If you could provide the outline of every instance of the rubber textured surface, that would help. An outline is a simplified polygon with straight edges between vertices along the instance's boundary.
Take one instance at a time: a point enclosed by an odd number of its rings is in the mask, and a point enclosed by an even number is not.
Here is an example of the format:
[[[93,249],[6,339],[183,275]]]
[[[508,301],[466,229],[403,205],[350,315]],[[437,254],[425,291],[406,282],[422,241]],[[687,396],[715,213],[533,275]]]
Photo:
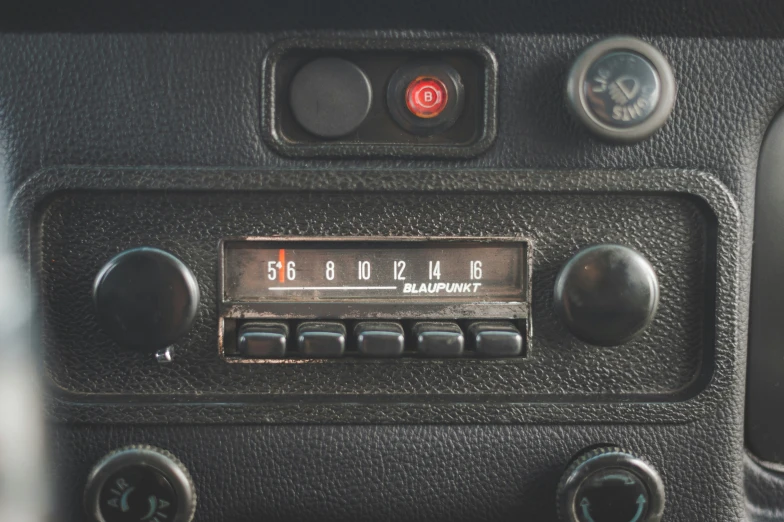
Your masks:
[[[40,222],[42,234],[33,241],[41,268],[48,373],[70,403],[128,403],[135,394],[173,405],[166,418],[193,420],[199,412],[175,414],[177,403],[269,403],[263,410],[270,421],[324,421],[323,408],[346,410],[332,419],[341,422],[396,421],[470,422],[538,418],[570,422],[584,415],[593,419],[654,421],[695,414],[691,407],[722,394],[734,361],[733,344],[722,346],[714,369],[714,336],[729,341],[726,317],[731,317],[735,302],[726,293],[719,307],[719,329],[714,334],[712,293],[704,290],[716,280],[711,259],[719,258],[719,278],[731,273],[736,261],[737,214],[725,192],[700,174],[679,172],[621,173],[538,173],[512,190],[521,194],[497,193],[489,196],[451,189],[414,195],[387,185],[383,195],[369,186],[367,194],[341,191],[300,195],[274,190],[270,195],[251,191],[253,180],[237,183],[238,192],[200,193],[175,191],[182,179],[169,172],[138,171],[126,173],[142,188],[149,177],[170,187],[165,193],[69,191],[49,197]],[[289,365],[230,365],[218,358],[216,280],[220,237],[289,235],[404,235],[529,236],[534,242],[533,324],[535,332],[528,357],[517,361],[409,361],[390,364],[342,361]],[[172,252],[193,269],[201,286],[202,304],[197,327],[174,349],[179,353],[177,363],[162,369],[144,354],[120,350],[96,325],[89,298],[90,285],[103,260],[130,246],[153,244]],[[659,274],[663,296],[655,324],[636,342],[604,350],[575,341],[554,318],[552,298],[556,273],[581,245],[607,242],[630,244],[649,258]],[[85,189],[106,182],[106,172],[58,174]],[[484,410],[489,399],[496,404],[537,402],[536,411],[510,409],[503,417]],[[484,183],[509,190],[509,178],[487,172]],[[687,189],[705,199],[715,210],[706,209],[690,194],[674,197],[668,193]],[[443,412],[414,413],[418,406],[429,408],[435,396]],[[310,407],[298,415],[291,410],[293,401],[309,401]],[[712,378],[712,386],[700,400],[683,402],[700,392]],[[572,403],[582,412],[573,415],[564,403]],[[216,189],[229,189],[226,176],[222,178]],[[709,240],[721,228],[719,246]],[[189,187],[200,187],[190,172]],[[116,413],[115,421],[127,421],[131,418]],[[481,213],[465,214],[467,208],[481,209]],[[406,182],[412,189],[425,180]],[[629,400],[644,403],[629,409]],[[550,195],[549,190],[573,193]],[[357,411],[356,401],[368,405]]]
[[[244,0],[171,0],[163,4],[155,0],[141,0],[118,4],[95,0],[72,0],[66,3],[55,0],[10,0],[3,3],[0,12],[0,29],[17,31],[197,31],[269,31],[317,29],[449,29],[465,31],[563,33],[636,33],[697,36],[781,37],[784,33],[784,5],[776,0],[739,1],[735,0],[612,0],[601,2],[588,2],[581,0],[535,0],[522,3],[517,0],[432,0],[424,4],[419,0],[403,0],[369,4],[364,0],[290,0],[283,2],[248,2]]]
[[[556,522],[556,486],[571,459],[585,448],[612,440],[642,455],[661,473],[666,489],[665,521],[742,521],[744,514],[743,492],[738,485],[730,487],[726,478],[741,474],[741,460],[728,460],[721,452],[742,443],[740,437],[715,430],[713,418],[687,425],[634,427],[600,426],[511,426],[501,427],[387,426],[282,426],[122,427],[59,427],[56,431],[57,482],[64,485],[63,495],[66,500],[60,520],[81,520],[80,491],[91,465],[111,449],[142,440],[172,452],[188,467],[196,484],[199,503],[195,520],[338,522],[397,522],[403,520],[415,522],[518,522],[522,520]]]
[[[784,217],[782,202],[784,188],[782,142],[784,138],[784,119],[781,112],[769,129],[761,154],[757,183],[754,257],[752,277],[751,320],[749,336],[749,371],[747,413],[747,445],[759,459],[784,465],[784,420],[780,414],[784,405],[784,391],[781,386],[784,363],[781,352],[781,342],[784,331],[781,320],[782,307],[784,303],[781,290],[783,284],[781,262],[784,249],[781,233]]]
[[[256,178],[262,189],[270,179],[290,191],[323,183],[345,189],[392,186],[409,176],[422,178],[432,191],[468,180],[481,192],[487,169],[594,169],[685,168],[705,171],[727,187],[741,214],[739,258],[716,288],[730,294],[738,309],[723,322],[728,336],[718,342],[738,360],[726,371],[721,398],[706,417],[675,425],[578,424],[582,414],[574,412],[575,425],[463,426],[255,426],[264,417],[245,416],[244,425],[96,426],[94,416],[79,417],[79,426],[55,426],[57,482],[64,485],[63,519],[82,520],[77,499],[89,468],[104,452],[129,443],[152,443],[174,452],[192,471],[202,500],[196,520],[472,520],[555,520],[554,490],[561,472],[573,455],[593,444],[619,444],[646,456],[661,472],[667,488],[666,520],[674,522],[740,522],[746,514],[743,487],[743,406],[746,315],[756,159],[765,128],[784,100],[784,41],[772,40],[651,37],[672,63],[679,89],[673,117],[652,139],[624,148],[595,142],[565,111],[562,92],[569,63],[594,36],[568,35],[477,35],[495,51],[500,67],[498,141],[484,156],[468,161],[409,161],[402,159],[315,162],[280,158],[264,146],[259,129],[261,60],[272,41],[302,34],[226,34],[147,34],[3,35],[0,39],[0,130],[12,187],[41,184],[48,192],[68,183],[52,171],[33,182],[26,181],[38,170],[61,165],[189,167],[180,173],[195,183],[206,174],[188,174],[196,167],[211,167],[210,176],[224,184]],[[553,18],[539,19],[533,6],[504,14],[504,22],[490,23],[475,13],[459,17],[451,27],[479,30],[490,27],[573,31],[662,32],[671,34],[776,36],[782,33],[781,3],[681,2],[636,2],[616,13],[589,5],[563,10],[556,1],[536,4]],[[106,169],[104,188],[139,182],[125,169]],[[510,184],[536,176],[525,171],[507,172]],[[405,38],[445,37],[449,34],[406,31]],[[277,27],[292,26],[298,18],[284,13]],[[147,423],[167,424],[169,418],[149,416]],[[335,23],[329,13],[313,26]],[[277,178],[259,171],[278,168]],[[333,176],[340,169],[353,175]],[[205,410],[204,418],[221,414]]]

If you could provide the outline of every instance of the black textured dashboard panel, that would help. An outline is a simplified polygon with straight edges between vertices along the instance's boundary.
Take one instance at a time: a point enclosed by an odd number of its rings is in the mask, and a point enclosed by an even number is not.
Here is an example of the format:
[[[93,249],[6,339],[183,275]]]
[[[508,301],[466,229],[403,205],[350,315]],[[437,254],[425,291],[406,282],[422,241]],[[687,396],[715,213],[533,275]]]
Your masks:
[[[401,31],[414,29],[525,33],[629,33],[695,36],[772,38],[784,35],[781,21],[784,16],[784,7],[778,0],[754,0],[749,2],[733,0],[610,0],[599,3],[580,0],[534,0],[523,2],[516,0],[431,0],[424,4],[418,0],[399,0],[395,2],[377,2],[371,6],[362,0],[289,0],[285,2],[248,2],[244,0],[171,0],[163,4],[154,0],[140,0],[115,5],[98,0],[72,0],[66,3],[55,0],[8,0],[0,10],[0,29],[7,31],[92,31],[161,32],[248,31],[261,32],[314,29],[337,30],[362,29],[395,29]]]
[[[475,193],[494,189],[485,182],[486,169],[589,169],[688,168],[707,172],[725,185],[740,210],[739,258],[718,281],[717,290],[738,307],[716,323],[727,330],[715,345],[733,358],[717,387],[723,391],[706,416],[693,420],[680,415],[670,420],[685,423],[637,426],[614,423],[609,413],[600,425],[588,411],[564,411],[578,425],[297,427],[293,426],[96,426],[102,417],[89,410],[67,411],[67,417],[87,426],[55,427],[57,476],[64,488],[66,518],[82,521],[77,496],[87,469],[104,451],[129,442],[150,442],[176,452],[193,470],[203,498],[199,520],[336,520],[518,520],[526,516],[550,522],[556,518],[549,502],[559,474],[571,456],[587,445],[617,443],[650,457],[663,474],[671,501],[665,516],[674,521],[739,521],[744,519],[742,426],[746,312],[756,157],[766,126],[784,100],[784,42],[776,40],[651,37],[673,64],[680,94],[671,120],[652,140],[620,148],[592,140],[565,112],[561,95],[569,62],[596,36],[562,35],[473,35],[491,46],[499,60],[499,136],[484,156],[468,161],[341,160],[305,161],[281,158],[263,145],[258,126],[261,57],[275,40],[315,33],[273,34],[2,35],[0,59],[0,102],[5,165],[13,186],[48,194],[70,185],[59,169],[31,179],[39,169],[61,165],[195,167],[179,170],[181,190],[213,178],[215,184],[254,183],[257,189],[403,189],[417,179],[431,191],[467,184]],[[521,11],[452,11],[445,23],[454,28],[592,32],[601,31],[703,35],[781,36],[781,2],[694,2],[570,3],[519,4]],[[283,9],[281,18],[243,19],[244,28],[340,27],[340,13]],[[264,417],[244,408],[194,406],[202,423],[227,414],[249,425],[265,421]],[[113,415],[135,421],[146,406],[148,424],[167,424],[171,419],[153,405],[117,407]],[[142,183],[126,169],[106,169],[100,190]],[[50,27],[100,21],[102,7],[96,5],[91,18],[51,12]],[[350,34],[367,37],[446,38],[448,33],[415,31]],[[397,416],[431,417],[438,404],[422,408],[408,407]],[[380,7],[363,19],[396,23]],[[188,15],[146,29],[187,26]],[[513,186],[535,173],[501,174]],[[115,26],[147,15],[106,17]],[[421,26],[434,26],[441,16],[430,13]],[[166,182],[151,177],[147,181],[166,191]],[[292,419],[309,405],[294,404]],[[210,24],[232,26],[223,19],[210,18]],[[546,421],[530,410],[529,422]],[[204,7],[189,5],[190,13],[204,13]],[[355,18],[348,27],[369,27]]]
[[[651,197],[609,196],[477,195],[333,194],[167,193],[65,193],[55,197],[43,211],[39,257],[49,374],[57,387],[74,394],[157,395],[162,402],[197,391],[202,401],[227,395],[378,395],[420,396],[476,395],[641,395],[647,400],[686,391],[699,374],[704,352],[712,354],[711,337],[704,339],[706,313],[713,315],[712,303],[705,303],[706,269],[706,218],[690,200]],[[534,324],[537,333],[530,353],[534,360],[520,363],[418,360],[384,364],[348,360],[290,365],[272,364],[242,368],[217,359],[217,288],[218,242],[223,236],[308,236],[315,230],[326,236],[366,234],[391,237],[452,235],[457,230],[468,236],[536,233]],[[202,306],[199,323],[186,340],[176,343],[177,362],[166,369],[151,364],[146,354],[121,349],[99,330],[92,307],[91,286],[103,263],[126,248],[150,244],[168,249],[193,268],[201,284]],[[646,255],[656,268],[664,293],[657,321],[639,341],[608,349],[593,348],[577,342],[556,322],[551,311],[555,273],[577,247],[601,242],[632,244]],[[483,208],[481,218],[467,219],[464,208]],[[708,360],[707,377],[713,372]]]
[[[784,404],[784,390],[781,385],[784,362],[781,351],[782,329],[781,319],[784,302],[781,291],[782,279],[781,261],[784,250],[781,233],[784,216],[782,205],[782,195],[784,188],[782,142],[784,138],[784,119],[780,113],[769,129],[761,152],[757,183],[755,218],[755,238],[752,276],[751,317],[749,336],[749,368],[747,394],[747,444],[756,457],[766,462],[780,466],[784,463],[784,419],[781,414]]]
[[[714,294],[709,289],[737,263],[737,213],[725,190],[702,174],[678,171],[660,172],[578,173],[487,172],[479,186],[507,192],[476,194],[478,186],[457,172],[451,189],[428,190],[426,178],[400,172],[381,194],[368,178],[364,193],[325,190],[328,184],[304,194],[287,193],[275,185],[282,173],[266,172],[268,194],[250,192],[255,181],[239,172],[235,192],[175,192],[186,175],[189,189],[228,189],[228,176],[194,178],[192,172],[126,171],[113,193],[86,190],[104,187],[111,171],[43,171],[42,175],[67,180],[77,190],[51,194],[20,192],[16,204],[42,213],[29,216],[39,226],[32,243],[34,265],[39,266],[48,372],[69,408],[104,413],[104,420],[129,422],[122,409],[130,402],[155,400],[160,413],[171,420],[199,420],[202,409],[175,404],[185,402],[200,406],[219,403],[227,409],[213,420],[237,420],[229,405],[263,414],[266,421],[400,422],[526,421],[535,418],[572,422],[585,418],[654,422],[692,416],[720,399],[735,362],[735,346],[723,318],[735,314],[734,292]],[[289,235],[461,236],[523,235],[534,240],[533,311],[534,334],[527,359],[519,361],[411,361],[383,364],[343,361],[280,365],[230,365],[218,356],[217,302],[218,244],[222,237]],[[190,265],[200,282],[203,305],[195,329],[175,348],[179,354],[173,366],[160,367],[146,354],[120,350],[96,325],[91,296],[92,283],[102,264],[124,249],[143,245],[167,249]],[[640,340],[615,348],[590,347],[571,338],[552,313],[552,291],[557,270],[581,247],[604,242],[628,244],[646,255],[657,271],[663,292],[656,321]],[[149,420],[148,407],[138,407],[137,422]],[[293,407],[305,401],[310,406],[298,414]],[[407,192],[393,190],[400,182],[407,182]],[[166,192],[143,190],[163,184]]]
[[[584,448],[612,441],[643,454],[662,475],[668,499],[664,519],[668,522],[745,522],[741,457],[726,459],[726,449],[741,444],[741,439],[727,431],[717,433],[714,422],[727,419],[721,415],[684,425],[638,426],[591,425],[583,426],[251,426],[57,427],[54,454],[59,464],[56,475],[64,500],[59,520],[82,521],[80,492],[91,465],[107,452],[123,445],[143,441],[171,450],[190,470],[199,493],[198,521],[221,521],[384,522],[518,522],[522,520],[556,522],[555,488],[570,459]]]

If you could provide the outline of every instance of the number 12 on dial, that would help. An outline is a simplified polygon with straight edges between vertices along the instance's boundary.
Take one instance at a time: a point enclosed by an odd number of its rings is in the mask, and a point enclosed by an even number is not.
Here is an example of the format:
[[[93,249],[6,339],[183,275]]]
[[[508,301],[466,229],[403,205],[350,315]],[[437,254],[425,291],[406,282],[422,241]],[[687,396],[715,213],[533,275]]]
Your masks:
[[[403,274],[406,267],[406,261],[399,260],[394,262],[394,271],[393,269],[394,280],[405,280],[406,278]]]

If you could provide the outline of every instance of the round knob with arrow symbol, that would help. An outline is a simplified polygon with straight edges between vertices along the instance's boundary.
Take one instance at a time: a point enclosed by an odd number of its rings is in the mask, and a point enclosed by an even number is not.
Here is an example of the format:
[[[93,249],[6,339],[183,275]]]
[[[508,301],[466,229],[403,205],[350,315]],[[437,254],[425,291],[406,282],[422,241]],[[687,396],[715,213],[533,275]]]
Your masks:
[[[596,449],[580,455],[568,468],[559,485],[558,492],[558,506],[561,519],[565,522],[660,522],[664,508],[664,488],[660,476],[647,462],[630,452],[619,448],[609,447]]]
[[[88,476],[84,497],[85,509],[90,519],[96,522],[192,522],[196,507],[196,495],[194,483],[188,471],[182,463],[168,451],[145,445],[135,445],[122,448],[112,452],[99,461]]]

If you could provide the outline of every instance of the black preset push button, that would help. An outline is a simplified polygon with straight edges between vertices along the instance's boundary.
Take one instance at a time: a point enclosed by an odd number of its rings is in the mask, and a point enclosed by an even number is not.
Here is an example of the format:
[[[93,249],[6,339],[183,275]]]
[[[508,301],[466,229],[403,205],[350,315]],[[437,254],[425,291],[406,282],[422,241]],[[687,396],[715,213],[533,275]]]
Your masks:
[[[523,338],[518,329],[511,323],[500,322],[498,323],[474,323],[469,327],[469,331],[474,343],[475,350],[477,355],[485,357],[513,357],[521,355],[523,347]]]
[[[238,350],[240,354],[246,357],[259,358],[277,358],[284,357],[286,353],[288,332],[288,326],[284,323],[271,323],[256,322],[243,325],[240,329],[238,337]]]
[[[443,358],[452,357],[458,357],[463,354],[464,346],[464,336],[462,331],[458,325],[454,323],[442,322],[425,322],[414,325],[413,332],[416,339],[418,353],[423,356]]]
[[[364,356],[371,357],[386,358],[397,357],[401,356],[404,350],[404,343],[405,339],[403,327],[398,323],[390,322],[364,322],[358,324],[355,328],[355,333],[358,351]]]
[[[333,322],[307,322],[299,325],[297,332],[298,345],[300,353],[305,357],[322,358],[326,358],[341,357],[344,353],[346,342],[346,330],[344,324]]]

